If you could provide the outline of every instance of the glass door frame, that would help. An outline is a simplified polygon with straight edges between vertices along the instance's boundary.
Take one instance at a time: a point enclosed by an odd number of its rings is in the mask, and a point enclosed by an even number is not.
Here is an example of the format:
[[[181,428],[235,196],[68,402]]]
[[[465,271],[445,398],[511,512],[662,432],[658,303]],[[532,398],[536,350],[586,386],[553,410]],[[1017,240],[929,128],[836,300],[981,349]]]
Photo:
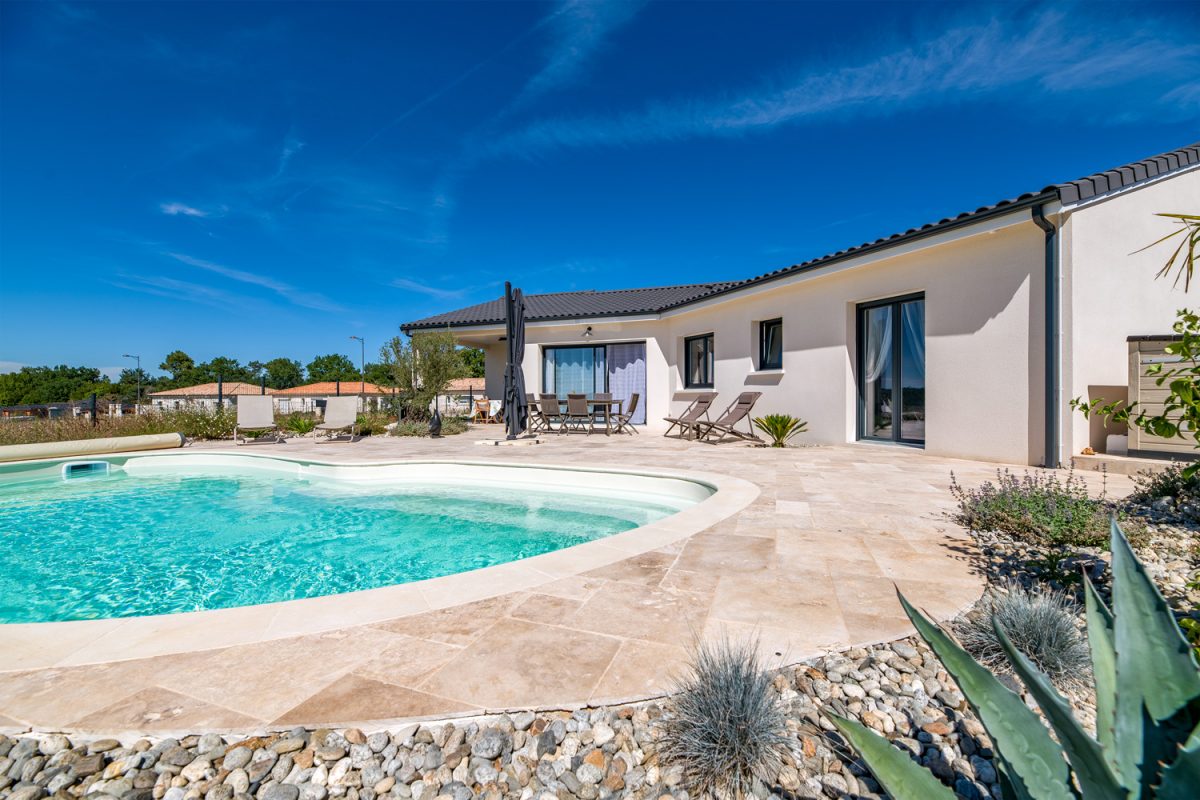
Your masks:
[[[908,294],[855,304],[856,350],[856,405],[857,409],[856,432],[857,440],[872,442],[893,443],[924,448],[925,439],[904,438],[901,434],[903,429],[903,366],[902,362],[903,336],[902,307],[904,303],[925,300],[925,292],[917,292]],[[864,364],[866,359],[867,333],[866,328],[867,312],[874,308],[892,306],[892,334],[891,351],[893,421],[892,426],[892,435],[887,437],[869,434],[865,431],[866,413]]]

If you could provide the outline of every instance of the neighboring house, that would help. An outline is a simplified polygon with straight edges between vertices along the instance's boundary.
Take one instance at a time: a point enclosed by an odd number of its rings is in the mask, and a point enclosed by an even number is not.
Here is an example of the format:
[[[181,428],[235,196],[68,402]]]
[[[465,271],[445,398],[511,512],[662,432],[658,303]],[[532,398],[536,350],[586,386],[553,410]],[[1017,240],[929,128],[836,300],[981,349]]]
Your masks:
[[[225,408],[232,408],[235,404],[234,398],[238,395],[247,395],[274,394],[276,390],[269,388],[264,389],[260,384],[233,381],[221,383],[207,383],[154,392],[147,395],[154,410],[173,410],[189,407],[217,408],[218,402]]]
[[[383,397],[392,396],[392,390],[371,383],[356,380],[352,381],[326,381],[273,391],[276,409],[279,413],[323,411],[327,397],[347,395],[356,395],[360,397],[359,410],[362,411],[369,407],[378,408]]]
[[[443,413],[469,414],[472,410],[474,401],[486,397],[486,383],[485,378],[465,378],[455,379],[448,384],[440,400],[439,407]]]
[[[796,265],[742,280],[644,289],[527,295],[524,371],[529,391],[609,391],[619,398],[639,391],[650,430],[662,429],[662,417],[681,410],[698,392],[716,390],[718,411],[743,391],[763,392],[754,414],[789,413],[809,421],[805,441],[829,443],[863,441],[915,445],[935,454],[1025,464],[1061,464],[1087,446],[1103,446],[1103,435],[1068,407],[1071,398],[1101,396],[1128,381],[1128,336],[1167,333],[1186,295],[1154,277],[1169,252],[1164,246],[1137,252],[1175,228],[1156,212],[1197,213],[1200,202],[1200,143],[1179,150],[1028,194]],[[486,394],[502,398],[505,357],[503,303],[500,299],[404,324],[403,332],[451,328],[462,343],[485,349]]]

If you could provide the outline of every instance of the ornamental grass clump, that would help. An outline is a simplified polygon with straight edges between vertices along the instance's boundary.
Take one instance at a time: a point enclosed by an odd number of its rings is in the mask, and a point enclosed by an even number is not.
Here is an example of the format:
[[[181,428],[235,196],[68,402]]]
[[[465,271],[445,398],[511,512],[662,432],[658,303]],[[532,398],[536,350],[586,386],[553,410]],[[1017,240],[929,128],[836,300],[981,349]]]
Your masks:
[[[661,723],[663,735],[659,747],[665,763],[682,768],[684,782],[692,796],[727,798],[749,797],[756,780],[769,786],[778,773],[787,744],[786,715],[773,689],[771,676],[760,666],[756,640],[738,644],[724,638],[697,645],[691,661],[691,674],[681,681],[667,703],[668,711]]]
[[[950,491],[960,506],[954,520],[971,531],[1002,533],[1033,544],[1072,547],[1106,547],[1110,514],[1115,510],[1102,491],[1097,499],[1090,496],[1085,482],[1071,471],[1061,480],[1055,472],[1027,473],[1019,477],[1006,469],[997,471],[997,482],[986,482],[976,489],[965,489],[952,474]],[[1136,536],[1142,532],[1140,526],[1131,526],[1130,533]]]
[[[786,447],[789,440],[807,429],[807,423],[803,420],[786,414],[773,414],[751,419],[753,425],[770,438],[771,442],[770,446],[778,448]]]
[[[1007,654],[996,632],[996,626],[1002,628],[1018,651],[1023,654],[1057,686],[1067,688],[1078,686],[1085,680],[1090,670],[1090,654],[1086,640],[1078,625],[1079,607],[1065,593],[1042,587],[1030,589],[1016,583],[1010,583],[1000,589],[987,593],[971,615],[956,625],[956,633],[965,650],[983,665],[997,672],[1009,672]]]

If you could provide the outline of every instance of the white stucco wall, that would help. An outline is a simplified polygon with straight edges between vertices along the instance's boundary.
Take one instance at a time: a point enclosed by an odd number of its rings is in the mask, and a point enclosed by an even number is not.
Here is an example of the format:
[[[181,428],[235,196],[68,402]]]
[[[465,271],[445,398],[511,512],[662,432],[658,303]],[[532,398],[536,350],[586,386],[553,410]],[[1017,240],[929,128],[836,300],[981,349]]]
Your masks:
[[[1128,335],[1169,334],[1176,310],[1197,302],[1167,279],[1154,279],[1175,245],[1163,244],[1144,252],[1135,252],[1171,231],[1176,225],[1155,213],[1200,213],[1200,169],[1194,169],[1068,210],[1062,226],[1063,299],[1063,412],[1068,423],[1064,425],[1064,461],[1089,444],[1089,423],[1065,406],[1071,398],[1102,394],[1103,390],[1089,391],[1089,387],[1128,385]]]
[[[855,304],[921,291],[926,295],[926,450],[932,453],[1018,463],[1040,463],[1043,431],[1043,235],[1024,211],[950,234],[897,248],[889,256],[859,259],[822,273],[762,286],[756,291],[666,313],[661,318],[589,320],[527,326],[524,368],[529,391],[540,391],[542,376],[541,350],[544,346],[646,340],[648,432],[662,431],[667,413],[681,411],[694,393],[683,389],[683,338],[697,334],[714,332],[715,382],[720,409],[745,390],[763,392],[754,415],[777,412],[800,416],[810,423],[805,442],[844,443],[857,439]],[[464,342],[485,347],[487,394],[502,397],[504,356],[501,328],[457,332]],[[783,318],[784,355],[782,373],[756,373],[758,320]],[[589,324],[594,336],[582,337]]]

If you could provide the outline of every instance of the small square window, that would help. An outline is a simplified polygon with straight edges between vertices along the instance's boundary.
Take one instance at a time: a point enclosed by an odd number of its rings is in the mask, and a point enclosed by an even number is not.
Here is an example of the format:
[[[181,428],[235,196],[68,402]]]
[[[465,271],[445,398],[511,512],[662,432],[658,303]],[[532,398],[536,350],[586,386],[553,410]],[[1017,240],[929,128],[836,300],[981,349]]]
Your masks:
[[[713,333],[699,336],[684,339],[685,351],[685,388],[711,388],[713,384]]]
[[[760,322],[759,337],[759,370],[771,370],[782,369],[782,318]]]

